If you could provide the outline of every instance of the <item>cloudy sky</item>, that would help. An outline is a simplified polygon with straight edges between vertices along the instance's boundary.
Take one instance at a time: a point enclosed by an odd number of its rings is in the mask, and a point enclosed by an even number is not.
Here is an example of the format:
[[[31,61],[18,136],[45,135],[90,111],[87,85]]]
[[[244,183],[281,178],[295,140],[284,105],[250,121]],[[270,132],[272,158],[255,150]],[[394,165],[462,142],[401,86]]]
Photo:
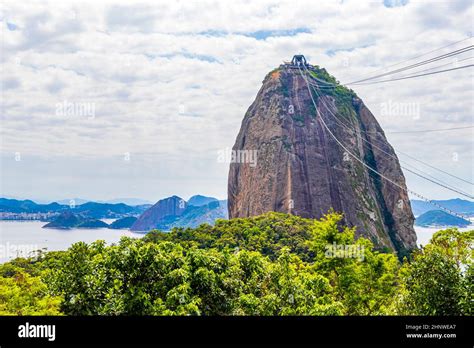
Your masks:
[[[320,65],[343,82],[454,42],[473,36],[473,1],[322,1],[317,3],[310,1],[157,1],[128,3],[119,1],[6,1],[0,5],[1,47],[1,196],[50,200],[77,197],[100,200],[122,197],[135,197],[154,201],[173,194],[186,198],[197,193],[226,198],[228,164],[218,162],[218,151],[232,147],[246,109],[252,102],[266,73],[297,53],[303,53],[311,63]],[[470,126],[473,122],[474,77],[472,68],[417,79],[352,87],[378,118],[394,148],[471,181],[473,176],[473,129],[427,133],[399,133],[395,132]],[[456,195],[406,173],[409,188],[432,198],[450,198]],[[472,186],[440,174],[443,180],[471,193]],[[473,61],[458,62],[472,56],[472,52],[441,63],[459,66]],[[474,44],[468,39],[433,55]],[[387,111],[402,106],[412,106],[414,111],[407,114]],[[438,173],[424,167],[433,175]]]

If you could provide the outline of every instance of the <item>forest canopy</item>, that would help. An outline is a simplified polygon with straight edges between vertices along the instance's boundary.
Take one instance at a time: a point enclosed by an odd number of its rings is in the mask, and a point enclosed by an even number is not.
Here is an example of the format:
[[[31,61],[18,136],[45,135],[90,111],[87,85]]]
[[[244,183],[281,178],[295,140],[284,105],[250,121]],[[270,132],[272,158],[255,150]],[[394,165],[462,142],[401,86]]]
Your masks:
[[[204,224],[196,228],[176,228],[168,233],[152,231],[140,239],[123,237],[117,245],[106,245],[103,240],[88,244],[81,242],[73,244],[68,250],[57,252],[40,252],[29,258],[18,258],[0,265],[0,315],[358,315],[472,315],[474,286],[473,251],[474,231],[460,232],[456,229],[443,230],[434,234],[429,244],[413,252],[401,262],[394,253],[375,250],[372,242],[364,238],[354,239],[355,230],[341,225],[342,216],[332,212],[318,221],[280,213],[268,213],[261,216],[217,221],[214,226]]]

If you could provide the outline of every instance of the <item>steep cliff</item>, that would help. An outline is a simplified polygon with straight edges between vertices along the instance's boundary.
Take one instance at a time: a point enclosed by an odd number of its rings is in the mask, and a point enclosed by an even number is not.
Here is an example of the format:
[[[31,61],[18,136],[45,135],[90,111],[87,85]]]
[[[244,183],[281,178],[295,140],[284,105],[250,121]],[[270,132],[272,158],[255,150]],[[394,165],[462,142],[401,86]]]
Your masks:
[[[335,88],[327,88],[323,82],[311,92],[321,117],[335,137],[351,152],[368,165],[397,184],[388,182],[359,162],[345,151],[323,126],[314,106],[305,80],[298,69],[287,65],[282,65],[267,75],[255,100],[246,113],[233,149],[235,162],[230,165],[228,184],[229,218],[246,217],[271,211],[284,212],[310,218],[319,218],[331,209],[344,213],[345,224],[357,227],[355,235],[369,238],[381,249],[386,247],[404,254],[406,250],[416,247],[416,235],[413,228],[414,219],[406,190],[405,179],[395,153],[374,116],[353,91],[339,85]],[[309,75],[321,81],[337,84],[336,80],[323,69],[310,67]],[[253,164],[245,160],[251,154],[256,154],[256,160]]]

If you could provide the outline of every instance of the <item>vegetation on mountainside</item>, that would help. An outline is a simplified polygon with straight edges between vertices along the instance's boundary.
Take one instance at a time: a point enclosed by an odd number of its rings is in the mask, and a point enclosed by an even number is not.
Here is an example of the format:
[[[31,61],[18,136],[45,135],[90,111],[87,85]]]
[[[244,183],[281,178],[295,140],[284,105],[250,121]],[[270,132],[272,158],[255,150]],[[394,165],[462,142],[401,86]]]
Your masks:
[[[343,104],[352,105],[352,98],[357,97],[356,93],[352,90],[340,84],[338,80],[327,72],[325,68],[321,68],[318,66],[314,66],[312,70],[308,71],[311,76],[323,81],[327,82],[327,85],[323,82],[318,83],[322,88],[318,90],[318,92],[324,94],[332,96],[337,100]],[[334,86],[334,88],[326,88],[329,86]]]
[[[73,244],[67,251],[41,253],[29,259],[16,259],[0,266],[0,314],[7,315],[49,314],[82,315],[388,315],[411,314],[442,315],[472,315],[473,273],[472,245],[474,241],[474,231],[460,233],[456,228],[437,232],[428,246],[413,253],[410,259],[400,263],[394,254],[375,251],[371,242],[363,238],[354,241],[354,230],[341,225],[341,216],[332,212],[320,220],[311,220],[279,213],[268,213],[258,217],[217,221],[215,226],[204,224],[196,228],[175,228],[169,233],[153,231],[141,239],[124,238],[116,245],[107,246],[102,240],[89,244],[81,242]],[[340,250],[338,246],[351,246]]]

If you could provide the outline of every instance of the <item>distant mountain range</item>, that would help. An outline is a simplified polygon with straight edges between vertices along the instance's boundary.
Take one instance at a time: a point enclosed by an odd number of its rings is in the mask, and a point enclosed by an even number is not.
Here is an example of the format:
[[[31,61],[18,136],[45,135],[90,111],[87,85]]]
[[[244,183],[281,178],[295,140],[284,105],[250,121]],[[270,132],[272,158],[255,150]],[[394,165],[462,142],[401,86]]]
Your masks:
[[[38,204],[30,200],[18,200],[14,199],[0,198],[0,212],[11,213],[40,213],[55,212],[66,208],[66,206],[63,206],[57,203],[43,204]]]
[[[131,216],[127,217],[126,217],[116,220],[109,225],[109,228],[114,229],[128,229],[134,224],[137,219],[137,217]]]
[[[96,200],[84,198],[76,197],[71,198],[67,198],[58,200],[36,199],[30,198],[28,200],[35,202],[36,204],[47,205],[53,203],[57,203],[61,205],[70,205],[72,201],[76,205],[80,205],[88,202],[105,203],[112,204],[123,203],[131,206],[153,204],[153,202],[145,199],[137,198],[117,198],[106,200]],[[9,196],[5,196],[4,199],[8,199],[20,201],[24,201],[24,199],[17,197]]]
[[[149,231],[153,229],[165,230],[166,231],[176,227],[196,227],[203,223],[213,224],[216,219],[221,218],[228,219],[227,208],[227,200],[220,201],[215,198],[198,195],[190,198],[187,202],[177,196],[168,197],[159,201],[142,214],[132,226],[130,230],[137,231]]]
[[[473,217],[474,215],[474,202],[473,202],[457,198],[456,199],[442,200],[433,200],[433,202],[439,204],[439,205],[452,211],[466,216]],[[411,205],[414,216],[418,216],[432,210],[440,210],[437,207],[427,202],[419,200],[411,200]]]
[[[187,202],[188,205],[197,206],[203,206],[208,204],[212,202],[218,201],[219,200],[213,197],[208,197],[200,195],[195,195],[191,197]]]
[[[21,200],[0,198],[0,219],[7,220],[38,220],[55,222],[44,227],[59,228],[96,228],[100,227],[119,228],[129,228],[134,231],[148,231],[154,229],[167,231],[175,227],[196,227],[203,223],[213,224],[216,219],[228,219],[227,201],[201,195],[194,195],[187,201],[177,196],[173,196],[160,200],[153,205],[149,204],[129,205],[122,203],[83,202],[79,205],[80,199],[75,201],[76,205],[72,206],[55,202],[47,204],[38,204],[31,200]],[[465,226],[465,219],[451,219],[456,217],[446,213],[441,215],[435,206],[426,202],[418,200],[411,200],[412,211],[417,217],[416,225],[423,226],[433,225],[446,226]],[[474,216],[474,202],[460,199],[452,199],[448,200],[438,200],[434,202],[455,212],[468,216]],[[110,225],[103,223],[100,219],[118,219]],[[420,215],[430,212],[426,217]],[[438,211],[434,213],[430,211]]]
[[[89,218],[84,216],[80,214],[76,214],[70,211],[66,211],[61,213],[52,221],[43,226],[43,228],[65,229],[78,228],[96,229],[97,228],[124,229],[128,229],[135,222],[137,218],[132,216],[121,218],[116,220],[110,225],[98,219]]]
[[[213,224],[216,219],[221,218],[227,219],[227,201],[201,195],[194,195],[187,201],[177,196],[168,197],[159,201],[155,205],[147,204],[132,206],[122,203],[110,204],[112,203],[88,202],[79,204],[74,200],[75,205],[61,204],[57,202],[46,204],[38,204],[30,200],[21,200],[0,198],[0,219],[9,220],[35,220],[50,221],[43,227],[48,228],[68,229],[73,228],[110,228],[117,229],[130,228],[135,231],[148,231],[154,229],[169,230],[175,227],[196,227],[203,223]],[[108,225],[100,219],[119,219]]]
[[[105,201],[99,200],[101,201],[95,201],[93,202],[100,203],[116,204],[121,203],[132,206],[139,205],[144,205],[148,204],[152,205],[154,203],[145,199],[137,198],[116,198],[114,199],[110,199]],[[57,203],[62,204],[69,205],[72,200],[76,205],[78,205],[83,204],[88,202],[92,202],[94,200],[89,199],[77,198],[74,198],[70,199],[63,199],[59,201],[57,201]]]
[[[117,199],[105,200],[98,200],[94,202],[101,203],[116,204],[121,203],[132,206],[143,205],[148,205],[146,204],[152,205],[152,202],[147,200],[136,198],[115,198]],[[70,199],[65,199],[57,201],[56,202],[60,204],[66,205],[70,205],[70,202],[73,201],[76,205],[80,205],[89,202],[93,201],[94,200],[90,200],[81,198],[74,198]]]
[[[452,215],[440,210],[430,210],[417,217],[415,223],[417,226],[428,227],[436,226],[437,227],[463,227],[470,226],[471,222],[462,218]]]
[[[111,218],[119,218],[127,216],[138,216],[152,205],[146,205],[130,206],[123,203],[112,204],[106,203],[89,202],[74,206],[70,205],[60,204],[56,202],[47,204],[38,204],[30,200],[21,200],[0,198],[0,219],[19,220],[29,220],[33,219],[40,220],[50,220],[63,212],[69,211],[75,214],[80,214],[85,217],[96,219]]]

